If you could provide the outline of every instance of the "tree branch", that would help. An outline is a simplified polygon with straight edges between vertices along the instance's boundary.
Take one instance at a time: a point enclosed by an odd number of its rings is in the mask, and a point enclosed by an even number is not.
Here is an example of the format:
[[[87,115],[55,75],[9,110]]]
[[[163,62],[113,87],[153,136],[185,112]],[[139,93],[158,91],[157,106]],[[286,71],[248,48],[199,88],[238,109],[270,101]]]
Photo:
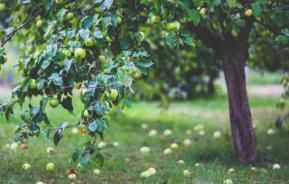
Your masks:
[[[209,29],[202,27],[199,26],[197,27],[192,24],[187,24],[186,27],[188,29],[194,33],[205,45],[214,49],[214,50],[218,50],[223,43],[224,42],[221,38],[211,31]]]
[[[40,10],[42,9],[38,10],[31,15],[24,23],[15,29],[10,33],[8,34],[7,38],[2,41],[1,43],[1,47],[3,47],[14,35],[14,34],[23,28],[33,20],[40,14],[41,14],[42,10]]]

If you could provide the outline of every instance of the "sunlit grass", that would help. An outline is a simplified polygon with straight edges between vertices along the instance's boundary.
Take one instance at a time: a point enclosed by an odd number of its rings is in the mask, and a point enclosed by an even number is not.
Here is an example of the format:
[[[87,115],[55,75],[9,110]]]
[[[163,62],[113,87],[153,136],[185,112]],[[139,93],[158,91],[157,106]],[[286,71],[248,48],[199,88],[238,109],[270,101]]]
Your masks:
[[[198,100],[187,102],[175,102],[166,110],[160,108],[158,103],[139,102],[132,104],[132,108],[126,110],[116,118],[112,119],[104,141],[109,145],[103,149],[105,160],[104,166],[100,167],[96,164],[91,170],[83,171],[74,164],[69,162],[70,157],[75,148],[85,142],[86,138],[79,135],[73,135],[68,129],[56,150],[56,154],[48,156],[46,152],[48,146],[54,147],[52,140],[42,136],[38,139],[31,138],[28,143],[29,149],[13,151],[2,147],[6,144],[13,142],[14,136],[13,131],[20,118],[17,115],[8,123],[1,119],[0,130],[0,171],[0,183],[35,183],[40,180],[49,183],[68,183],[67,174],[69,169],[74,168],[77,172],[77,181],[91,183],[211,183],[222,183],[223,179],[230,178],[236,183],[284,183],[288,182],[289,147],[283,145],[289,145],[288,135],[281,135],[277,130],[275,135],[266,135],[267,129],[274,127],[273,123],[278,112],[274,107],[278,98],[252,98],[250,102],[252,106],[254,122],[257,126],[258,140],[258,150],[264,162],[257,166],[257,171],[252,171],[250,166],[242,166],[235,161],[230,137],[229,122],[227,112],[227,103],[225,97],[216,97],[209,100]],[[79,117],[69,114],[59,107],[55,109],[48,109],[51,122],[56,125],[64,121],[76,122]],[[156,174],[146,179],[141,179],[139,174],[151,167],[156,168]],[[163,150],[169,147],[172,143],[176,143],[180,146],[168,155],[163,155]],[[205,136],[199,135],[199,131],[194,131],[194,127],[199,124],[203,124]],[[48,162],[55,162],[56,170],[48,172],[45,167]],[[76,99],[74,102],[76,115],[81,110],[82,106]],[[25,172],[21,166],[27,162],[32,166],[31,170]],[[139,152],[142,146],[150,147],[150,152],[146,154]],[[221,131],[222,136],[217,139],[212,138],[215,130]],[[148,136],[148,132],[152,129],[157,130],[158,134],[152,137]],[[277,163],[281,165],[281,170],[272,170],[272,164]],[[189,146],[183,145],[183,139],[190,139],[193,143]],[[185,168],[192,172],[190,177],[182,176]],[[170,129],[173,133],[169,136],[163,136],[164,129]],[[93,174],[93,168],[98,168],[102,172],[98,175]],[[113,142],[119,142],[118,148],[113,146]],[[226,172],[230,168],[236,169],[231,173]],[[177,160],[184,160],[185,164],[179,164]],[[148,128],[143,130],[142,124],[146,124]],[[268,146],[272,146],[272,150],[268,150]],[[194,166],[199,163],[199,167]]]

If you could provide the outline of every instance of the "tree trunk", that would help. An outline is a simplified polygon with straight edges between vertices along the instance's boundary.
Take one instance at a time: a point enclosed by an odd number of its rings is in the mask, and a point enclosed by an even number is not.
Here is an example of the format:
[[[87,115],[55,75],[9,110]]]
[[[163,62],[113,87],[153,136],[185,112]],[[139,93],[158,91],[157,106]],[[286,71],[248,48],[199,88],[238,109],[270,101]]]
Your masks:
[[[227,88],[230,113],[231,131],[233,138],[235,153],[238,159],[242,163],[255,163],[257,158],[256,149],[256,138],[254,128],[253,129],[251,114],[248,99],[246,84],[245,68],[247,57],[246,53],[239,50],[233,49],[228,49],[224,54],[223,66],[226,82]]]
[[[215,78],[213,76],[209,76],[209,80],[207,84],[208,95],[210,95],[210,96],[214,94],[215,92],[215,87],[214,82]]]

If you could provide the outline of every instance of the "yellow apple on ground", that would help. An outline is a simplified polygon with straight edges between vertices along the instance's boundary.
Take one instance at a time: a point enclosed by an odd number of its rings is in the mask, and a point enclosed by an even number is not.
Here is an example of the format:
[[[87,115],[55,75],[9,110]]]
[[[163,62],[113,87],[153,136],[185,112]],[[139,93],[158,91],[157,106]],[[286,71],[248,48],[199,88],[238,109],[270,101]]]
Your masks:
[[[22,166],[22,167],[24,170],[28,170],[31,169],[31,165],[27,163],[24,163]]]
[[[50,171],[54,170],[55,166],[55,164],[51,162],[46,165],[46,170]]]
[[[51,147],[48,147],[46,150],[47,154],[51,154],[55,153],[55,149]]]
[[[79,129],[75,127],[71,129],[71,133],[74,134],[74,135],[79,133]]]
[[[99,175],[101,171],[98,169],[94,169],[93,172],[95,175]]]
[[[72,181],[76,179],[76,174],[75,173],[72,173],[68,174],[68,178],[71,182]]]

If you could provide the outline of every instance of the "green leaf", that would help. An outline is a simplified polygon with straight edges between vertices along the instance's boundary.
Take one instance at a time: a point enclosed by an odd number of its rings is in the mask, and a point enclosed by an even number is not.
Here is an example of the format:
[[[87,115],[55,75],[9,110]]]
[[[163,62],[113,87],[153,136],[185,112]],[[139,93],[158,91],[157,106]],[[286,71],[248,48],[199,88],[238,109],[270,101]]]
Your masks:
[[[152,66],[154,63],[151,61],[142,61],[138,62],[138,65],[144,68],[148,68]]]
[[[201,19],[198,11],[194,9],[193,10],[189,10],[187,11],[187,15],[188,15],[191,21],[193,21],[194,26],[195,25],[198,25],[199,24]]]
[[[68,96],[66,96],[61,102],[61,104],[64,108],[70,112],[73,112],[72,98]]]
[[[171,48],[175,48],[177,44],[177,38],[175,33],[170,33],[166,38],[166,42],[169,47]]]
[[[195,46],[194,38],[191,32],[187,31],[181,31],[180,34],[180,36],[183,42],[188,45],[191,46]]]
[[[237,1],[239,0],[227,0],[227,3],[230,9],[237,8],[241,9],[242,7],[242,5]]]
[[[96,122],[97,121],[92,121],[94,122],[89,123],[88,128],[89,131],[95,133],[97,130],[98,126]]]
[[[258,2],[256,2],[252,4],[253,15],[256,17],[259,17],[260,16],[262,12],[262,8],[260,3]]]
[[[60,129],[58,129],[55,133],[53,139],[54,145],[57,146],[62,138],[63,138],[62,130]]]
[[[106,9],[108,10],[108,8],[109,10],[112,4],[113,4],[113,0],[106,0],[104,1],[102,6]]]
[[[81,28],[83,28],[87,29],[91,27],[94,23],[94,22],[97,18],[97,16],[87,16],[83,18],[80,22]]]
[[[72,159],[71,157],[72,161],[76,162],[74,161],[76,161],[80,158],[81,154],[81,150],[77,149],[76,149],[72,155]]]
[[[6,55],[5,48],[0,48],[0,71],[1,69],[1,65],[5,63],[6,63],[7,59]]]
[[[51,62],[51,60],[50,59],[46,59],[42,61],[41,65],[41,69],[45,70],[46,69],[50,66]]]
[[[63,123],[62,123],[58,129],[56,131],[53,138],[54,145],[57,146],[62,138],[63,138],[63,131],[65,128],[69,123],[65,122]]]

